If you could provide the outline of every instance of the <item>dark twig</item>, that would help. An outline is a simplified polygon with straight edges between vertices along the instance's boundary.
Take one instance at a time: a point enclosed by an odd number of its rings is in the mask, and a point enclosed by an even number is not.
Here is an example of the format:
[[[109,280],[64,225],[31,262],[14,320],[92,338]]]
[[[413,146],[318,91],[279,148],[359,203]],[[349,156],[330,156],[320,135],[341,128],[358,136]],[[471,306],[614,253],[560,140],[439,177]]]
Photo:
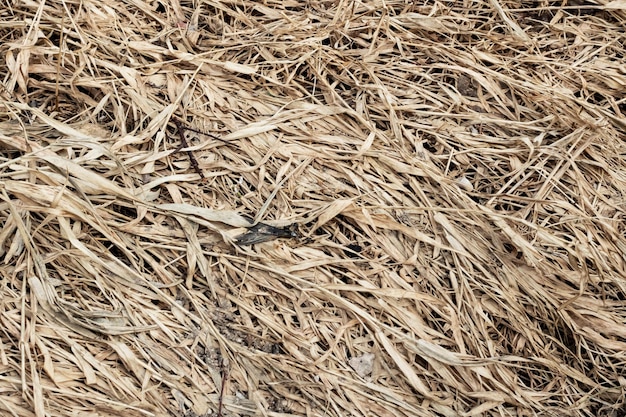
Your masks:
[[[178,129],[182,128],[183,131],[189,131],[200,134],[225,143],[229,143],[230,141],[224,139],[210,133],[199,130],[186,125],[184,123],[177,120],[173,120]]]
[[[191,164],[193,168],[199,175],[203,181],[207,179],[206,178],[201,170],[197,161],[192,151],[188,150],[189,146],[184,134],[184,130],[196,131],[195,130],[185,127],[180,121],[174,120],[175,125],[179,135],[181,143],[180,149],[185,149],[188,156]]]
[[[225,392],[225,388],[227,380],[229,376],[229,373],[227,368],[224,364],[222,367],[223,372],[222,379],[221,388],[219,396],[218,406],[217,417],[223,417],[222,408],[223,410],[223,400]]]

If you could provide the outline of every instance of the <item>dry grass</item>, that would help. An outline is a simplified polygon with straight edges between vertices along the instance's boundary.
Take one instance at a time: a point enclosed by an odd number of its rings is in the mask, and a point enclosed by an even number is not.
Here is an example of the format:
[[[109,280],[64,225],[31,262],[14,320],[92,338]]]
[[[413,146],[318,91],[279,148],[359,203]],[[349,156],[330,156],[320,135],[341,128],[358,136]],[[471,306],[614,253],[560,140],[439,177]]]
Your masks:
[[[622,416],[626,411],[626,236],[626,122],[625,1],[341,1],[172,1],[4,1],[0,10],[2,65],[0,156],[0,414],[8,416],[573,416]],[[281,228],[295,223],[300,233],[249,246],[236,243],[257,222]],[[185,150],[175,128],[176,119],[218,138],[187,131]]]

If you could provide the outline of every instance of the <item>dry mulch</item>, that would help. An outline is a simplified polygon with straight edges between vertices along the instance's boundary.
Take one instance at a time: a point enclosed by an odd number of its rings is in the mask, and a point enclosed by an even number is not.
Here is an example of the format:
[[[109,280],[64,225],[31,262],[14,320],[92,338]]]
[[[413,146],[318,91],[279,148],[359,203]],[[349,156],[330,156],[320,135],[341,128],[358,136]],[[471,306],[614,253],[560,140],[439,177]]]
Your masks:
[[[1,61],[0,124],[0,414],[8,416],[186,416],[623,416],[626,398],[626,137],[625,1],[272,1],[48,1],[10,1],[0,9]]]

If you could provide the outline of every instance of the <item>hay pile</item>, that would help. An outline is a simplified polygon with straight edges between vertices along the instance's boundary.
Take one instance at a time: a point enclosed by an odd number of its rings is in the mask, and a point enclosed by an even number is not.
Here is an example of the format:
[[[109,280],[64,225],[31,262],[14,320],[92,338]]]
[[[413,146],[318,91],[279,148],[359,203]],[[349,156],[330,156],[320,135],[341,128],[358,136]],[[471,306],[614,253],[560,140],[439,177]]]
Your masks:
[[[14,1],[0,9],[2,64],[0,136],[0,281],[0,414],[8,416],[514,416],[623,416],[626,412],[626,265],[625,258],[626,128],[625,3],[620,0],[533,2],[488,0],[447,2],[353,1],[53,1]]]

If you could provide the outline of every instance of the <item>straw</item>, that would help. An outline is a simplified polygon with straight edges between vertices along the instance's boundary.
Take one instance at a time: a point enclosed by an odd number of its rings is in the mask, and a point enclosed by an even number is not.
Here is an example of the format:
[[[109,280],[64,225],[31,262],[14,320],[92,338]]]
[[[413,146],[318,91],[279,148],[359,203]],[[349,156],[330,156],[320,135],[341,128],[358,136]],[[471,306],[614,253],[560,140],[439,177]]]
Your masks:
[[[623,1],[571,2],[405,2],[395,1],[231,2],[55,1],[11,3],[0,10],[3,85],[0,91],[0,414],[10,416],[321,416],[621,416],[625,408],[626,319],[625,148],[626,121],[625,8]]]

